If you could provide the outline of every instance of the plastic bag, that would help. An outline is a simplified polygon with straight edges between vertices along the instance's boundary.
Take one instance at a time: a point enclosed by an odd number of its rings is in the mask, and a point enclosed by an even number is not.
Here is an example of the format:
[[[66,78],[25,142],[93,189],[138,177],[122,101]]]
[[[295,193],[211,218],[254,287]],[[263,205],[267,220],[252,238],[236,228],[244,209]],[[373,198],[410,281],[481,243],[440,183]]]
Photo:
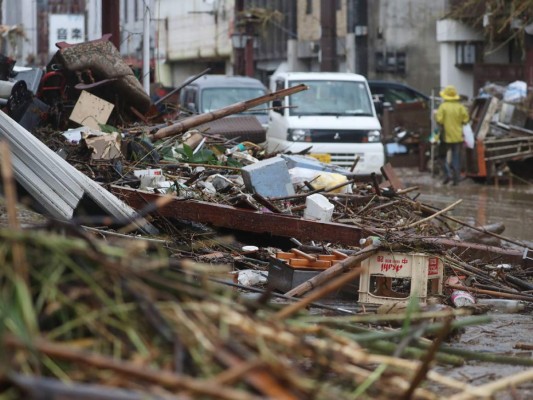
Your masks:
[[[516,81],[509,84],[506,88],[503,98],[505,102],[513,103],[517,103],[524,99],[527,94],[527,83],[523,81]]]
[[[474,148],[474,136],[470,123],[466,123],[468,124],[463,125],[463,130],[464,142],[467,147],[467,148],[472,149]]]
[[[341,174],[299,167],[295,167],[288,170],[291,178],[291,183],[294,185],[302,185],[306,181],[310,182],[315,189],[328,189],[332,187],[348,181],[347,177]],[[332,193],[352,193],[352,185],[346,185],[332,191]]]

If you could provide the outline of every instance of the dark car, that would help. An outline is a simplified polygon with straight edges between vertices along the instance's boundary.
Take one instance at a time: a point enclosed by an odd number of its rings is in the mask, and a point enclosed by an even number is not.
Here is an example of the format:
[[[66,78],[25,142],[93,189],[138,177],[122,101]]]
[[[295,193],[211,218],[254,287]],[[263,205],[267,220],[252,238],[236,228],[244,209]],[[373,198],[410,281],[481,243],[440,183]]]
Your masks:
[[[390,157],[395,154],[412,154],[412,164],[421,166],[423,162],[423,154],[419,154],[419,146],[426,142],[431,130],[431,104],[430,97],[419,91],[403,83],[379,80],[368,80],[369,87],[374,99],[374,104],[382,126],[382,139],[385,143],[387,155]],[[407,166],[399,164],[395,165]]]
[[[390,81],[378,80],[369,80],[368,83],[372,94],[376,103],[376,110],[380,116],[383,112],[383,109],[388,107],[394,109],[395,104],[419,102],[424,103],[429,109],[430,97],[411,87],[402,83]]]
[[[194,113],[202,114],[211,112],[233,104],[259,97],[267,94],[267,88],[258,80],[250,77],[218,75],[205,75],[183,88],[180,92],[180,104],[182,108]],[[242,141],[250,141],[256,143],[264,142],[266,129],[268,122],[268,113],[266,107],[261,107],[256,109],[248,110],[239,114],[234,114],[222,119],[213,121],[198,127],[207,129],[212,133],[220,134],[228,138],[237,138]]]

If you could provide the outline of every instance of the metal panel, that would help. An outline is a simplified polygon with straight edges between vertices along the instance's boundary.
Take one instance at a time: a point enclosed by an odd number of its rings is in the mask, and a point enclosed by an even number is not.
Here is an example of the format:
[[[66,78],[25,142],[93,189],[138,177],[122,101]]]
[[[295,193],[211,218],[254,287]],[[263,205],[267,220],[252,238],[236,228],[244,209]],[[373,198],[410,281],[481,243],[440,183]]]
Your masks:
[[[0,111],[0,139],[4,139],[9,143],[12,153],[14,172],[18,182],[43,206],[50,215],[59,218],[70,218],[85,193],[102,208],[103,212],[120,219],[133,218],[136,212],[105,189],[69,164],[39,140],[4,113]],[[143,230],[148,233],[157,233],[156,229],[149,224],[140,221]]]
[[[31,170],[17,157],[13,154],[12,161],[15,178],[33,198],[37,200],[42,207],[53,217],[58,219],[65,220],[71,219],[74,211],[53,189],[36,174]]]
[[[9,143],[13,156],[17,158],[32,171],[36,174],[59,196],[72,208],[74,209],[83,195],[83,189],[61,165],[67,165],[72,168],[69,164],[51,150],[38,139],[29,132],[19,125],[4,113],[0,113],[0,137],[6,139]]]

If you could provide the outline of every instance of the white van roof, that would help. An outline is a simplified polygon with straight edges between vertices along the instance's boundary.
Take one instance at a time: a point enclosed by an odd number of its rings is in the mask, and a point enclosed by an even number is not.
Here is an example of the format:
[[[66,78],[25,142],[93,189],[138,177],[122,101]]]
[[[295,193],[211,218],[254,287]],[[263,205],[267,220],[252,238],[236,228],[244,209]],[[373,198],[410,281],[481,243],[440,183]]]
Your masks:
[[[353,73],[337,72],[280,72],[271,78],[277,80],[277,79],[302,80],[339,80],[362,81],[366,81],[366,78],[362,75],[357,74]]]

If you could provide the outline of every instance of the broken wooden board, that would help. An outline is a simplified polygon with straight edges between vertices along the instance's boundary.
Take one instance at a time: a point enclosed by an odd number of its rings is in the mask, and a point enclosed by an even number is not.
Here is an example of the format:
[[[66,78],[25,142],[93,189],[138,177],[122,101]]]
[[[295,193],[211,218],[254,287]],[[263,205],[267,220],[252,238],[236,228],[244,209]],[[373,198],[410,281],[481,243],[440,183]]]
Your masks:
[[[190,200],[184,200],[173,196],[173,200],[162,207],[157,209],[157,213],[162,216],[209,224],[214,226],[255,233],[270,233],[271,235],[306,240],[324,241],[353,246],[358,246],[364,231],[354,226],[336,223],[317,222],[283,214],[268,213],[202,201]],[[113,185],[111,191],[132,207],[138,210],[155,201],[164,195]]]
[[[395,170],[394,169],[390,163],[388,163],[381,167],[381,171],[383,175],[383,177],[387,179],[389,181],[390,185],[390,186],[395,192],[403,188],[403,184],[401,180],[396,174]]]
[[[106,124],[114,107],[114,105],[86,91],[82,91],[70,116],[69,119],[81,125],[94,129],[99,130],[101,125]]]
[[[489,99],[475,99],[474,104],[470,110],[471,124],[474,131],[476,140],[480,140],[483,141],[489,131],[491,121],[498,108],[500,101],[494,96]]]

